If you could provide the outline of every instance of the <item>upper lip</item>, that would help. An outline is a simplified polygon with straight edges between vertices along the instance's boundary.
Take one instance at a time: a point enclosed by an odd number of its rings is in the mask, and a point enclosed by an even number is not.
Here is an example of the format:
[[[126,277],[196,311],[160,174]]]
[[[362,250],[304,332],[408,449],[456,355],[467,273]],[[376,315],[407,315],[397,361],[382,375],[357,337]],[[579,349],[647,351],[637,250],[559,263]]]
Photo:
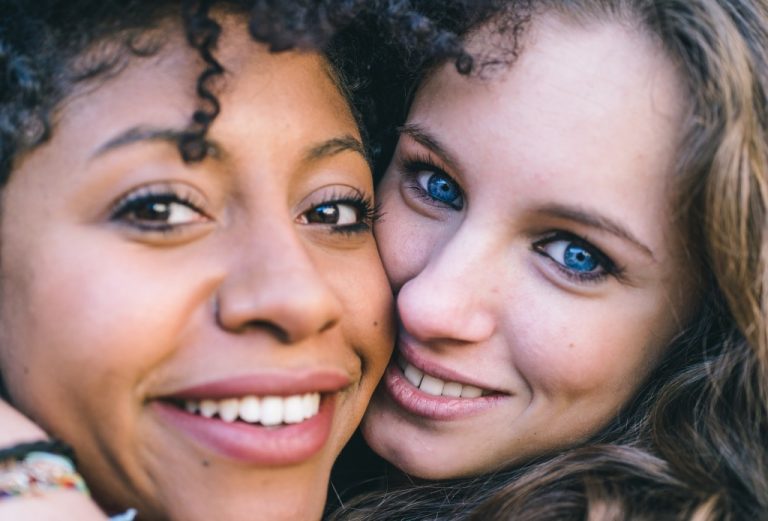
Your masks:
[[[352,378],[344,371],[332,369],[297,369],[295,370],[267,371],[214,380],[194,385],[168,393],[164,398],[191,399],[222,399],[252,395],[263,396],[284,396],[317,392],[324,393],[332,393],[340,391],[352,383]]]
[[[465,375],[451,369],[435,363],[422,356],[418,349],[416,348],[401,334],[398,340],[398,352],[405,358],[407,362],[414,366],[423,372],[446,381],[455,382],[465,385],[471,385],[487,391],[503,393],[508,394],[503,391],[489,387],[488,383]]]

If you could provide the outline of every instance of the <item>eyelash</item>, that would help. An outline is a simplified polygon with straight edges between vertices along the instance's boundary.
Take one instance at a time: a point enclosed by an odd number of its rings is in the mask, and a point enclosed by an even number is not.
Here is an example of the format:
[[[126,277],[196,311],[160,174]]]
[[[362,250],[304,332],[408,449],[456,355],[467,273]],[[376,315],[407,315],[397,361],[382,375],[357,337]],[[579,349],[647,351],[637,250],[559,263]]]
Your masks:
[[[168,234],[182,230],[186,226],[195,223],[173,224],[148,224],[139,220],[132,220],[127,217],[131,214],[145,209],[152,204],[163,204],[167,205],[176,204],[184,206],[191,210],[204,219],[209,220],[210,218],[202,209],[202,203],[199,196],[190,190],[188,193],[182,193],[175,188],[167,187],[146,187],[133,192],[120,199],[113,205],[110,214],[110,220],[117,222],[121,221],[128,225],[133,226],[144,232]]]
[[[598,248],[582,237],[572,233],[558,230],[535,242],[532,246],[532,250],[536,253],[550,260],[558,270],[572,281],[581,284],[598,283],[611,276],[621,279],[623,275],[624,270],[619,266],[608,256]],[[596,273],[590,272],[585,272],[581,273],[568,268],[550,256],[544,249],[544,247],[557,241],[563,241],[575,244],[588,251],[596,260],[599,266],[602,270]]]
[[[322,206],[339,205],[347,205],[354,208],[359,218],[358,222],[352,224],[342,225],[328,225],[332,234],[353,235],[370,232],[374,223],[379,219],[380,214],[378,205],[374,204],[371,197],[355,190],[350,193],[332,193],[324,200],[314,204],[302,213],[302,216]]]
[[[463,209],[465,195],[459,184],[454,180],[455,179],[434,163],[428,155],[421,153],[416,153],[413,158],[401,158],[399,161],[399,169],[406,177],[409,183],[408,188],[414,195],[427,204],[442,208],[449,208],[457,211]],[[418,182],[417,176],[424,172],[429,172],[441,175],[451,180],[459,191],[462,199],[462,205],[458,207],[432,197]]]

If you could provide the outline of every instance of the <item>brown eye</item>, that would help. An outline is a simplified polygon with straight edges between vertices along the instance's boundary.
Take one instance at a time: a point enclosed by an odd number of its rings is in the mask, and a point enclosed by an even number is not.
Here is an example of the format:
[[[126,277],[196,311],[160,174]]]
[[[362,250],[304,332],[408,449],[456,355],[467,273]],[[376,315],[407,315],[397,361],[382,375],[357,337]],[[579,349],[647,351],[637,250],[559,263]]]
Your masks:
[[[325,203],[314,207],[303,213],[299,220],[302,224],[324,224],[342,226],[357,224],[360,220],[359,210],[350,204],[340,203]]]
[[[180,198],[174,194],[139,194],[129,198],[118,205],[110,219],[146,229],[166,229],[195,223],[209,221],[207,217],[191,203]]]

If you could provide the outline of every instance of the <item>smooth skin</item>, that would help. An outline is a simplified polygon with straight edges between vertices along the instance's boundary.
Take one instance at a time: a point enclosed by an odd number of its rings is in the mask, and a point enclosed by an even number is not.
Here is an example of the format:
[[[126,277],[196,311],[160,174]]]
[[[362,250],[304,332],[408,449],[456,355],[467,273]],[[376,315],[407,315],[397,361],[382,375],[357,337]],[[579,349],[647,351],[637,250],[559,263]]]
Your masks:
[[[449,64],[437,69],[419,89],[393,160],[380,186],[383,217],[375,229],[390,280],[396,293],[400,325],[396,362],[390,366],[364,420],[363,433],[373,449],[407,473],[424,478],[448,478],[481,474],[579,443],[606,425],[638,390],[684,323],[695,296],[695,276],[685,259],[669,196],[685,103],[676,69],[654,40],[632,28],[614,24],[582,26],[549,14],[535,19],[524,40],[522,54],[511,67],[484,77],[460,77]],[[442,389],[454,394],[474,388],[478,397],[433,396]],[[482,49],[486,34],[480,33],[469,44]]]
[[[51,141],[20,159],[2,195],[0,325],[0,366],[14,405],[48,431],[75,446],[81,470],[100,504],[112,510],[137,507],[142,520],[319,519],[331,465],[359,421],[392,350],[391,295],[370,228],[367,206],[372,198],[372,180],[355,121],[323,57],[312,53],[271,53],[251,40],[243,22],[227,17],[217,55],[228,72],[215,88],[223,109],[207,135],[215,147],[202,163],[183,163],[172,134],[184,129],[197,103],[194,87],[201,64],[175,24],[163,28],[169,40],[156,57],[133,60],[121,74],[85,87],[63,105]],[[234,378],[291,375],[321,370],[342,375],[349,382],[331,397],[335,408],[327,440],[311,455],[291,464],[261,465],[231,457],[191,435],[157,411],[170,406],[166,398],[183,389]]]

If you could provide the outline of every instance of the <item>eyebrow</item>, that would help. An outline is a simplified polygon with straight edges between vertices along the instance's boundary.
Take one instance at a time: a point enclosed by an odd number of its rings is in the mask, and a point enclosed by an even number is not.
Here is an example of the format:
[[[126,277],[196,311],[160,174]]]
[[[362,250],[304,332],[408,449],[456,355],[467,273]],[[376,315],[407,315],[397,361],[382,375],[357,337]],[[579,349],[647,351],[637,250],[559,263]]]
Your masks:
[[[305,161],[315,161],[323,158],[332,156],[346,151],[350,151],[358,153],[368,162],[368,154],[362,142],[351,135],[347,135],[340,137],[332,138],[315,145],[311,147],[305,156]]]
[[[91,156],[91,160],[116,149],[138,143],[151,142],[159,142],[177,145],[186,134],[186,130],[174,128],[160,128],[141,126],[137,126],[124,131],[97,148]],[[312,146],[305,155],[305,160],[313,161],[338,154],[345,151],[357,152],[368,162],[368,156],[365,148],[360,140],[350,135],[332,138]],[[223,148],[215,142],[207,139],[206,141],[213,150],[214,155],[221,156]]]
[[[181,139],[187,135],[188,130],[175,128],[161,128],[145,126],[136,126],[125,131],[112,138],[97,148],[95,152],[91,154],[90,159],[94,159],[116,149],[138,143],[151,142],[158,142],[171,144],[175,146],[179,144]],[[206,139],[206,143],[213,155],[219,155],[223,149],[216,142]]]
[[[653,260],[656,260],[652,250],[629,231],[618,223],[604,216],[593,214],[578,208],[556,204],[551,204],[537,209],[537,213],[577,222],[586,226],[597,229],[611,234],[631,243],[643,252]]]
[[[423,146],[430,149],[436,155],[452,170],[459,170],[458,162],[453,157],[439,141],[439,140],[418,124],[409,123],[397,128],[399,133],[410,137]]]

